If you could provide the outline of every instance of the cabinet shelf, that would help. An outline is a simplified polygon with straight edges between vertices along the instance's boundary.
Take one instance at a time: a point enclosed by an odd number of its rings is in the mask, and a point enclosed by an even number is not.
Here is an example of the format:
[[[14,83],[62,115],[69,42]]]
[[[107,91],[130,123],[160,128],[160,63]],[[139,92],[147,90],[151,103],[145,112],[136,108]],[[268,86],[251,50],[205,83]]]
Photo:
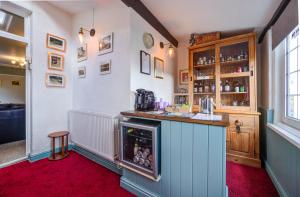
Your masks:
[[[248,94],[248,92],[221,92],[222,95],[229,95],[242,94]]]
[[[192,93],[195,95],[214,95],[216,93],[209,92],[207,93]]]
[[[248,59],[244,59],[242,60],[237,60],[229,61],[221,62],[221,65],[229,65],[243,63],[248,62]]]
[[[190,94],[186,93],[174,93],[174,96],[188,96]]]
[[[210,75],[208,76],[204,76],[200,79],[197,79],[196,76],[194,81],[208,80],[216,79],[215,78],[215,76],[214,75]]]
[[[214,64],[210,64],[200,65],[194,65],[194,68],[198,69],[202,69],[213,68],[215,66],[215,62]]]
[[[239,73],[232,73],[220,74],[220,78],[230,78],[245,77],[249,77],[250,76],[250,72],[241,72]]]

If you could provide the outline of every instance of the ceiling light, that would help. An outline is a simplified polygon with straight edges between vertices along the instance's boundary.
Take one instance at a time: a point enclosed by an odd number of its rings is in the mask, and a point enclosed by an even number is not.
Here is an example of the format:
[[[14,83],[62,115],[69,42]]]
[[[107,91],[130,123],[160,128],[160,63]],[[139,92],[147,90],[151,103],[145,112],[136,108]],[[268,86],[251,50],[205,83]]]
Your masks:
[[[3,25],[5,21],[6,15],[6,13],[0,10],[0,25]]]

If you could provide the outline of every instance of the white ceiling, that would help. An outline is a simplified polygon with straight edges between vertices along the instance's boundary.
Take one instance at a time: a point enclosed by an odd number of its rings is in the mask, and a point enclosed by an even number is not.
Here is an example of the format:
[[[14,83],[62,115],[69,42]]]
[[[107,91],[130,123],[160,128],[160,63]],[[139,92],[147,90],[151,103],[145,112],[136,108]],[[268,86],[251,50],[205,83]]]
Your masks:
[[[203,33],[217,31],[228,32],[237,31],[254,28],[257,30],[261,30],[268,22],[279,5],[282,0],[141,0],[146,6],[159,20],[176,39],[180,40],[187,39],[191,33]],[[71,14],[75,14],[92,8],[96,6],[107,4],[113,0],[87,0],[85,1],[51,1],[50,3]]]
[[[252,28],[261,29],[266,25],[279,5],[282,0],[141,0],[146,6],[160,21],[169,31],[173,35],[179,40],[188,38],[190,33],[203,33],[217,31],[227,32],[230,31],[235,31]]]

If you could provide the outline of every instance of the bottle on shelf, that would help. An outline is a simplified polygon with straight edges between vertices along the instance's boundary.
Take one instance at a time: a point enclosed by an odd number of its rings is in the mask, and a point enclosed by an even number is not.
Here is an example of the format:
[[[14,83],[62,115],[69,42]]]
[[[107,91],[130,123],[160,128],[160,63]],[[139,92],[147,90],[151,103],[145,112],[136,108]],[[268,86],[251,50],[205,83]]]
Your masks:
[[[204,88],[204,92],[207,93],[209,92],[210,88],[207,82],[205,82]]]
[[[234,87],[235,91],[236,92],[240,92],[240,88],[238,80],[235,84],[235,89]]]
[[[211,92],[214,93],[216,88],[214,81],[211,85]]]
[[[223,88],[222,81],[220,81],[220,92],[223,92]]]
[[[203,85],[201,81],[198,89],[199,94],[200,93],[203,93]]]
[[[230,92],[230,90],[231,88],[229,83],[228,80],[226,80],[224,88],[225,90],[225,92]]]

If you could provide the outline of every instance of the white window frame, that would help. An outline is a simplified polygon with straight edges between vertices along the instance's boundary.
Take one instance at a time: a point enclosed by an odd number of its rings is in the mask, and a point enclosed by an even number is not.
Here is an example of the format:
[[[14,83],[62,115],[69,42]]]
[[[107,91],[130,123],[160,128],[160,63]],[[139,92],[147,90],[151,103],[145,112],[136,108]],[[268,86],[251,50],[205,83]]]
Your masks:
[[[289,47],[288,49],[289,42],[288,44],[288,36],[285,40],[285,67],[284,78],[283,78],[285,83],[284,88],[284,110],[280,112],[285,114],[282,114],[282,122],[287,125],[300,130],[300,120],[290,117],[287,115],[288,107],[288,68],[289,64],[288,59],[288,55],[290,51],[288,51]],[[297,50],[297,58],[299,57],[298,54],[300,51],[300,47],[298,43],[295,49],[292,50]],[[299,66],[298,64],[298,69],[294,72],[299,72]],[[300,61],[297,61],[297,65],[299,62]],[[298,78],[298,82],[299,84],[299,80]],[[300,103],[297,104],[300,105]],[[298,113],[300,113],[299,110]],[[300,39],[299,37],[298,39]]]

